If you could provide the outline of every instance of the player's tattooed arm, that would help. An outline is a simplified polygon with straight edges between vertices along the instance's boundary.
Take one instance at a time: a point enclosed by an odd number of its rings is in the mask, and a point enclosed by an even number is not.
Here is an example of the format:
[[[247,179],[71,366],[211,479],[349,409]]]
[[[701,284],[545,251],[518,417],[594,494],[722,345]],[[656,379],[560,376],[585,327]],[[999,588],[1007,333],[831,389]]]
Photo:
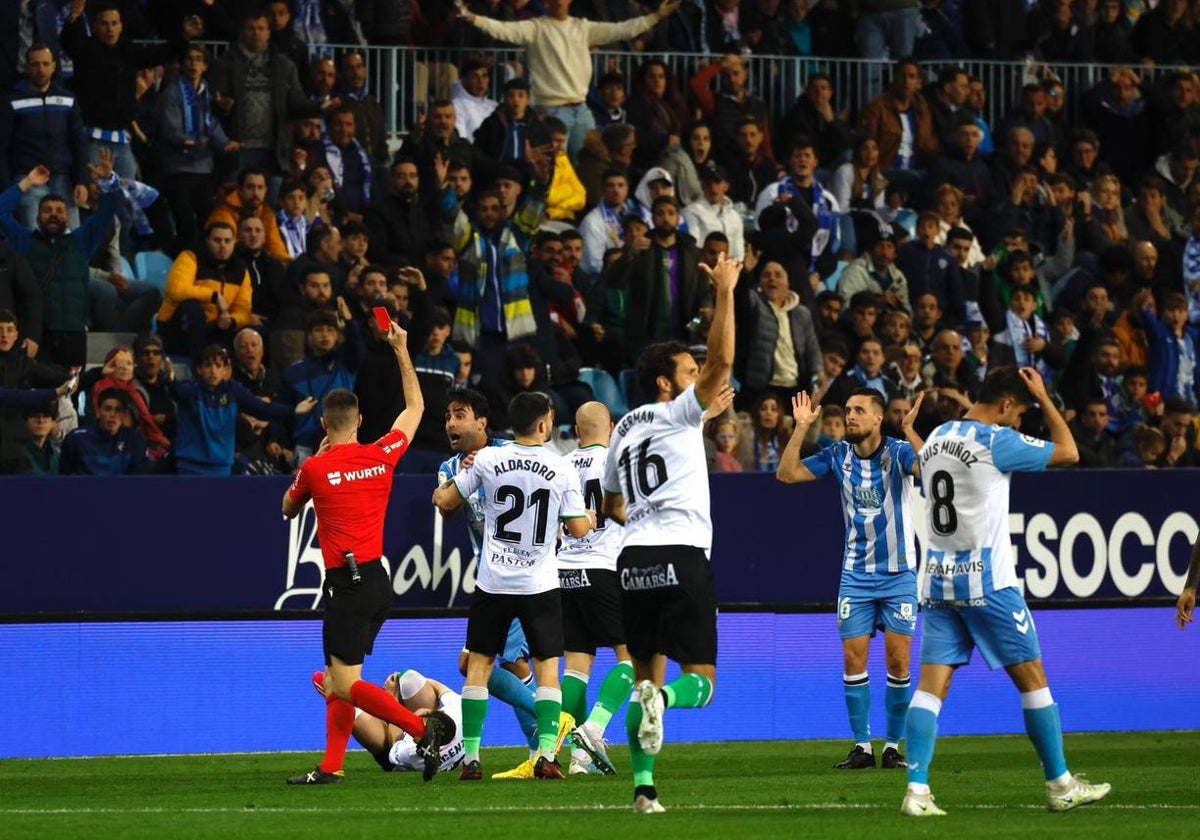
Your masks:
[[[1187,624],[1193,622],[1197,588],[1200,583],[1200,536],[1198,536],[1192,552],[1191,559],[1183,588],[1177,603],[1177,624],[1181,630],[1186,629]]]
[[[801,456],[803,445],[810,428],[815,426],[819,417],[819,406],[812,402],[808,394],[802,391],[792,397],[793,413],[795,427],[787,445],[781,455],[776,475],[777,480],[788,484],[815,480],[815,476],[803,463]]]
[[[913,448],[914,452],[919,453],[925,442],[915,430],[915,423],[920,411],[925,395],[925,391],[919,391],[916,397],[913,406],[903,419],[901,428],[907,440]],[[913,464],[913,475],[919,478],[920,474],[919,460]]]

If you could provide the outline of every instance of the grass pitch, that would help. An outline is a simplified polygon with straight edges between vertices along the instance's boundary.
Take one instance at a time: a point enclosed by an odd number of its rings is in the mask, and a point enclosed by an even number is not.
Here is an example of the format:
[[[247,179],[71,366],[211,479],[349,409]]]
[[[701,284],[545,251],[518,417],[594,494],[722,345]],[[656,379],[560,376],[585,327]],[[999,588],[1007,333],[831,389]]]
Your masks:
[[[650,817],[630,812],[632,786],[626,749],[618,745],[611,752],[621,774],[616,777],[572,777],[564,782],[457,782],[456,774],[443,774],[426,786],[416,774],[385,774],[360,750],[347,757],[347,782],[335,787],[287,788],[283,777],[314,765],[319,756],[306,753],[0,762],[0,836],[7,838],[151,838],[155,840],[336,837],[413,838],[623,838],[635,836],[704,838],[789,837],[1007,837],[1168,838],[1197,837],[1200,803],[1195,757],[1200,751],[1200,732],[1170,733],[1067,735],[1067,756],[1073,770],[1113,784],[1114,791],[1107,801],[1062,815],[1045,812],[1042,779],[1032,747],[1024,737],[945,738],[939,741],[931,785],[940,804],[951,813],[944,819],[910,819],[897,815],[905,783],[903,771],[835,771],[829,768],[844,755],[848,743],[823,741],[667,744],[657,765],[658,790],[668,813]],[[518,749],[484,749],[485,774],[510,768],[524,756]]]

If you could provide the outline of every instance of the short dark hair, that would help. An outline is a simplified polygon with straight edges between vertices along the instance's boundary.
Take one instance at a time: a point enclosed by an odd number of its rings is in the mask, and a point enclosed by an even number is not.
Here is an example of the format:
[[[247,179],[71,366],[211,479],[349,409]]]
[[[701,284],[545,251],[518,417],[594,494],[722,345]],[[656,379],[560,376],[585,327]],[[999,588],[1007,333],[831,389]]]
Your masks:
[[[432,306],[429,312],[429,325],[434,328],[441,328],[450,327],[453,322],[449,312],[444,306]]]
[[[540,230],[535,235],[532,242],[532,247],[540,249],[550,242],[557,242],[561,243],[562,239],[560,235],[556,232],[548,230]]]
[[[328,240],[333,236],[336,229],[334,226],[327,224],[316,224],[311,227],[307,234],[305,243],[307,252],[311,254],[321,249]]]
[[[543,117],[543,123],[550,134],[567,134],[569,131],[565,123],[557,117]]]
[[[998,405],[1008,398],[1013,398],[1025,405],[1031,404],[1034,399],[1027,385],[1020,375],[1017,368],[1013,366],[1000,366],[988,372],[980,388],[978,399],[979,404]]]
[[[364,223],[352,221],[346,221],[339,227],[343,238],[348,238],[354,236],[362,236],[369,237],[369,229]]]
[[[625,179],[628,184],[629,178],[628,174],[625,169],[615,168],[608,168],[602,173],[601,180],[602,184],[611,178],[619,177]]]
[[[711,231],[704,239],[703,245],[706,246],[711,242],[729,244],[729,240],[726,234],[720,231]]]
[[[539,391],[528,391],[519,393],[510,400],[508,407],[509,420],[514,433],[520,437],[534,432],[540,420],[553,413],[553,401],[546,393]]]
[[[583,240],[582,234],[575,228],[567,228],[560,233],[560,237],[563,242],[578,240]]]
[[[1122,372],[1123,379],[1128,379],[1134,377],[1149,379],[1149,372],[1147,367],[1142,365],[1128,365]]]
[[[1190,405],[1185,399],[1178,397],[1172,397],[1167,399],[1164,403],[1163,411],[1164,415],[1177,414],[1192,414],[1193,411]]]
[[[338,430],[342,430],[357,422],[359,403],[357,396],[351,390],[339,388],[329,392],[322,401],[323,416],[327,426]]]
[[[10,323],[15,324],[19,324],[17,317],[11,310],[4,309],[0,309],[0,322],[5,324]]]
[[[64,204],[68,204],[65,198],[62,194],[52,192],[45,195],[38,201],[38,208],[39,212],[46,203],[57,202]]]
[[[877,389],[866,387],[861,387],[855,389],[846,396],[846,405],[851,397],[865,397],[869,399],[873,405],[877,407],[881,413],[886,413],[887,405],[882,394]]]
[[[265,170],[258,167],[249,166],[243,168],[238,172],[237,181],[239,187],[244,186],[248,177],[257,175],[263,177],[265,181],[267,177]]]
[[[203,348],[195,360],[196,367],[210,361],[220,360],[225,363],[230,363],[230,355],[228,350],[224,345],[218,344],[209,344]]]
[[[958,239],[973,241],[974,239],[974,234],[969,230],[960,226],[950,229],[947,234],[947,241]]]
[[[676,356],[690,353],[689,346],[676,340],[651,344],[644,349],[637,360],[636,369],[636,382],[643,395],[650,398],[658,393],[657,379],[661,376],[673,381],[677,365]]]
[[[108,400],[117,400],[120,404],[122,410],[129,411],[130,409],[129,398],[125,392],[115,387],[108,387],[99,392],[96,397],[95,404],[98,407]]]
[[[304,192],[307,196],[307,187],[301,182],[297,180],[289,180],[282,183],[278,194],[280,198],[293,192],[298,191]]]
[[[305,329],[306,333],[318,327],[333,327],[336,331],[338,328],[338,314],[332,310],[320,309],[310,314],[306,319]]]
[[[661,195],[654,199],[651,205],[651,209],[652,213],[660,207],[669,205],[679,212],[680,208],[679,203],[674,196],[668,195]]]
[[[460,405],[470,408],[476,419],[483,419],[489,417],[490,411],[490,406],[486,397],[478,391],[468,388],[455,388],[449,392],[446,403],[448,408],[455,405]],[[457,348],[455,352],[463,352]]]

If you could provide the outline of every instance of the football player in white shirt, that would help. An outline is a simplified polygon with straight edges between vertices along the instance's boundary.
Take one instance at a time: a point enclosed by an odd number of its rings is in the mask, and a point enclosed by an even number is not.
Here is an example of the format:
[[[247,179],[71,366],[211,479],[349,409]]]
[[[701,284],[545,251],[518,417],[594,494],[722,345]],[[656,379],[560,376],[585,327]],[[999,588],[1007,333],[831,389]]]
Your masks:
[[[1048,809],[1060,812],[1104,799],[1112,788],[1107,784],[1092,784],[1069,772],[1064,755],[1061,720],[1044,671],[1036,626],[1019,588],[1008,530],[1010,473],[1076,463],[1079,455],[1071,431],[1047,393],[1042,376],[1033,368],[1002,367],[989,371],[981,387],[978,401],[962,419],[941,424],[923,442],[912,428],[923,394],[904,421],[904,433],[918,454],[928,522],[920,597],[924,614],[920,682],[909,707],[906,724],[908,786],[900,813],[911,816],[943,816],[929,790],[929,772],[937,736],[938,718],[956,668],[968,664],[976,647],[992,670],[1004,668],[1019,692],[1026,730],[1044,769]],[[1026,409],[1034,402],[1040,403],[1052,441],[1031,438],[1017,432]]]
[[[571,731],[573,746],[569,774],[612,774],[616,771],[605,749],[604,732],[611,719],[629,696],[634,684],[634,673],[626,645],[621,610],[621,589],[616,569],[624,528],[600,515],[594,531],[580,539],[564,536],[557,556],[564,623],[565,668],[562,683],[564,711],[581,723]],[[613,426],[610,411],[603,403],[592,401],[581,406],[576,413],[577,448],[566,456],[576,469],[587,508],[598,511],[602,503],[601,486],[608,444]],[[603,680],[597,703],[587,714],[587,687],[598,647],[612,648],[618,662]]]
[[[461,697],[442,683],[428,678],[416,670],[408,669],[394,673],[383,682],[382,687],[394,696],[405,708],[422,718],[434,710],[443,712],[454,722],[456,729],[454,736],[440,747],[441,762],[437,772],[447,772],[458,768],[463,760]],[[418,755],[416,742],[401,729],[361,710],[356,710],[353,732],[354,739],[368,751],[385,772],[424,771],[424,759]],[[323,672],[313,673],[313,686],[322,697],[326,697]]]
[[[704,367],[699,367],[686,345],[675,342],[653,344],[644,350],[637,363],[637,384],[653,401],[628,413],[616,426],[607,457],[603,483],[605,516],[625,525],[625,540],[618,562],[626,640],[638,682],[628,711],[627,725],[635,783],[634,810],[638,813],[662,813],[654,782],[655,757],[662,747],[664,708],[702,708],[710,703],[715,685],[717,642],[717,598],[708,556],[712,539],[708,477],[702,432],[703,412],[721,393],[730,376],[734,354],[734,292],[743,264],[722,255],[715,267],[700,266],[714,283],[715,305]],[[665,687],[666,656],[681,664],[683,675]]]
[[[559,521],[573,537],[583,537],[595,527],[595,513],[586,509],[575,469],[566,459],[544,446],[554,428],[552,401],[544,392],[524,392],[511,399],[508,413],[516,438],[513,446],[482,448],[451,483],[440,486],[434,495],[434,504],[445,514],[455,511],[482,486],[485,494],[485,526],[474,601],[470,610],[467,633],[468,667],[463,696],[464,767],[459,780],[470,781],[482,779],[479,749],[489,694],[487,686],[496,656],[502,652],[513,618],[519,619],[527,638],[538,687],[535,694],[540,753],[534,769],[534,778],[559,779],[565,778],[555,757],[562,700],[557,665],[563,653],[563,625],[555,547]]]

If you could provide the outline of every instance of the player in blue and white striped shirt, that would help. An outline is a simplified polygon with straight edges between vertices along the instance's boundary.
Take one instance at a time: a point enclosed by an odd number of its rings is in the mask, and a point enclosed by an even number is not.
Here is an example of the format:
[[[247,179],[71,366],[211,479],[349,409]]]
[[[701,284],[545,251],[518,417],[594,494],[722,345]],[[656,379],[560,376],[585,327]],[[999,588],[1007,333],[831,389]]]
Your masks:
[[[1026,729],[1044,769],[1048,809],[1060,812],[1104,798],[1111,790],[1108,784],[1093,785],[1069,773],[1064,756],[1061,723],[1043,668],[1036,627],[1019,588],[1008,530],[1010,473],[1076,463],[1079,454],[1069,428],[1047,394],[1041,375],[1033,368],[1002,367],[989,372],[981,388],[979,400],[962,419],[942,424],[923,442],[911,427],[921,399],[904,423],[905,434],[919,454],[929,529],[921,604],[925,613],[920,681],[907,716],[908,788],[900,813],[913,816],[937,816],[945,814],[933,801],[928,784],[937,731],[937,719],[956,668],[969,663],[976,646],[991,669],[1004,668],[1020,692]],[[1026,437],[1016,431],[1030,402],[1040,403],[1052,442]]]
[[[848,397],[845,407],[846,438],[800,461],[802,441],[819,414],[803,391],[792,399],[796,428],[781,458],[776,478],[786,483],[808,482],[832,475],[840,479],[846,545],[838,597],[838,622],[844,650],[844,688],[846,705],[855,743],[846,759],[833,766],[837,769],[863,769],[877,766],[870,737],[870,688],[867,667],[870,640],[879,628],[884,630],[888,674],[886,691],[887,727],[882,763],[883,768],[905,767],[898,748],[908,707],[910,650],[917,614],[917,561],[911,515],[912,477],[920,474],[911,444],[882,436],[881,427],[886,407],[878,390],[860,387]]]

